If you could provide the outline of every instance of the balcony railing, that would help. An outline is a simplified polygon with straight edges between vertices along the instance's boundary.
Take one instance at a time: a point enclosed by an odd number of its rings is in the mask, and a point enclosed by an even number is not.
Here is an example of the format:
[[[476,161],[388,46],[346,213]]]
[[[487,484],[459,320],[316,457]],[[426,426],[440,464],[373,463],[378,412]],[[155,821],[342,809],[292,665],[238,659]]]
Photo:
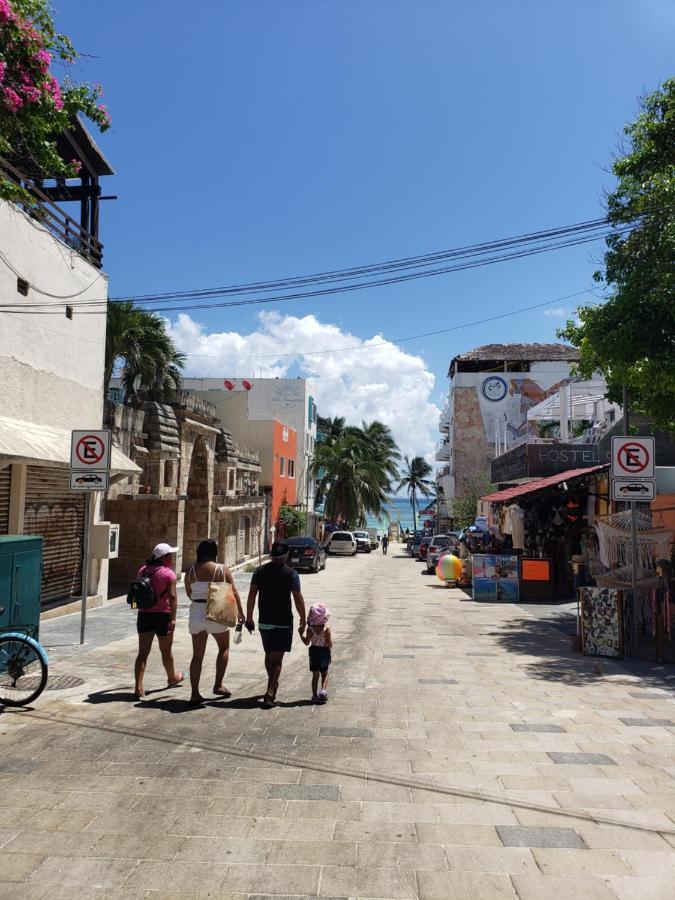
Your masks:
[[[261,492],[253,492],[239,493],[239,492],[234,495],[225,495],[221,494],[216,497],[216,506],[221,507],[234,507],[258,504],[262,502],[264,494]]]
[[[23,204],[19,200],[18,203],[30,217],[41,224],[58,239],[79,253],[97,268],[102,268],[103,245],[79,223],[71,217],[59,206],[33,181],[24,175],[4,158],[0,157],[0,171],[4,177],[28,193],[32,202]]]

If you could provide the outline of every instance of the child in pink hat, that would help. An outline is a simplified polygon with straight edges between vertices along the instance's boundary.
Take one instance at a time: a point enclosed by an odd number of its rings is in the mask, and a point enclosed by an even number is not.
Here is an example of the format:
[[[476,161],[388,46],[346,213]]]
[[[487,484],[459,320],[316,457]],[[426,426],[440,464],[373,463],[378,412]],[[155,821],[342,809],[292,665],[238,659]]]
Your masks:
[[[324,704],[328,698],[326,687],[328,679],[328,673],[331,661],[332,635],[328,623],[331,616],[330,610],[323,603],[316,603],[311,606],[308,614],[306,630],[300,627],[299,634],[304,644],[309,646],[309,667],[312,674],[312,703]],[[319,675],[321,679],[321,689],[318,691]]]

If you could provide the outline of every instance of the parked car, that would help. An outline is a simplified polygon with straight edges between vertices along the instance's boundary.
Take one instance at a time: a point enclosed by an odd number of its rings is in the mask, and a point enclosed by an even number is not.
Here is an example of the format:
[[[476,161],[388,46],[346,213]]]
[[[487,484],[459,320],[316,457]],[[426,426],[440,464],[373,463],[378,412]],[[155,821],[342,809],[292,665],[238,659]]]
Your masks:
[[[357,543],[355,537],[351,532],[341,531],[336,531],[331,534],[325,545],[327,553],[334,554],[355,556],[357,552]]]
[[[357,543],[357,551],[360,552],[370,553],[372,548],[371,547],[370,537],[367,531],[361,530],[353,532],[353,533]]]
[[[417,554],[417,558],[419,561],[423,561],[427,559],[428,548],[431,542],[432,538],[430,536],[426,536],[421,539],[418,550]]]
[[[452,534],[440,534],[432,536],[427,552],[426,560],[427,566],[427,573],[434,573],[439,558],[446,553],[458,549],[459,543],[456,537]]]
[[[326,567],[326,550],[320,543],[310,536],[288,538],[286,542],[289,545],[290,551],[287,563],[290,566],[297,569],[307,569],[312,572],[317,573]]]
[[[407,551],[411,556],[415,557],[422,539],[425,535],[423,531],[416,531],[410,535],[407,541],[406,547]]]

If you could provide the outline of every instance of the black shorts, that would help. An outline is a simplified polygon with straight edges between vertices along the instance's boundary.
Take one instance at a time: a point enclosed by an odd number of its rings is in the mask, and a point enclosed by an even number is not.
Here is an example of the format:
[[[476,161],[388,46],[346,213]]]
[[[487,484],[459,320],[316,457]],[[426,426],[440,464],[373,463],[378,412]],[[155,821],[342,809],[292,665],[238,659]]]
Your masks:
[[[311,672],[319,672],[323,673],[327,672],[331,663],[331,651],[329,647],[315,646],[309,646],[309,668]]]
[[[260,631],[263,647],[266,652],[290,652],[292,647],[293,627],[284,628],[264,629]]]
[[[137,617],[137,631],[139,634],[152,633],[159,637],[166,637],[169,633],[169,626],[171,619],[171,613],[155,612],[151,612],[139,610]]]

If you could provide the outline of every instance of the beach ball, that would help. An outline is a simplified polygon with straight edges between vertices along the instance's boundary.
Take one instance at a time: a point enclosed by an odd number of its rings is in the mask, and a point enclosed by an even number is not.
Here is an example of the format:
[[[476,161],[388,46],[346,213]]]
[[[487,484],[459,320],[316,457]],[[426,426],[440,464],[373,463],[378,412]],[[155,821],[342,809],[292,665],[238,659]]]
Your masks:
[[[439,558],[436,568],[436,574],[439,579],[444,582],[453,581],[457,581],[461,576],[463,568],[461,560],[453,554],[446,554]]]

